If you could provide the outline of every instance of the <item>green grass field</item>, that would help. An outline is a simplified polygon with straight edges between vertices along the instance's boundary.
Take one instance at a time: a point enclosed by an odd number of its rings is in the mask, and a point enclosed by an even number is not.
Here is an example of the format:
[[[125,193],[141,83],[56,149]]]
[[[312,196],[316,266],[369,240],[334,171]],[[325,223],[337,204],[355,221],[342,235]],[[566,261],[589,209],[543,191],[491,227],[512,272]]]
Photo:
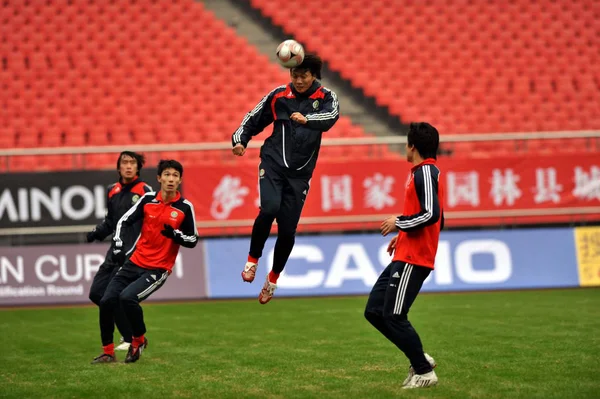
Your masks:
[[[482,293],[444,295],[420,295],[411,311],[411,320],[420,333],[426,350],[437,359],[438,387],[409,391],[399,389],[409,366],[403,355],[363,319],[364,297],[289,299],[276,298],[265,307],[254,301],[220,301],[180,304],[146,304],[145,313],[150,343],[141,360],[134,364],[88,364],[101,351],[96,307],[29,309],[9,309],[0,311],[0,335],[3,344],[0,354],[0,397],[29,398],[51,397],[60,398],[98,397],[166,398],[173,397],[208,398],[482,398],[600,398],[600,289]],[[119,361],[124,360],[124,353],[118,352]]]

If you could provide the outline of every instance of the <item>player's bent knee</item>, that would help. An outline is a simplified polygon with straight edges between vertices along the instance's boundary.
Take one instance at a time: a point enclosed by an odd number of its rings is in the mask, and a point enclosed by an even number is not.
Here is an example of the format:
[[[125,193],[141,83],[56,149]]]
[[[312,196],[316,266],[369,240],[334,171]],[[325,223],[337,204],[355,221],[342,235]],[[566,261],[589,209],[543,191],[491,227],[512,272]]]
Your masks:
[[[277,214],[278,213],[280,208],[280,204],[278,202],[262,201],[259,216],[261,216],[261,215],[265,217],[274,218]]]
[[[118,297],[110,296],[103,296],[101,300],[99,302],[99,306],[105,309],[110,309],[115,308],[118,304]]]
[[[99,294],[94,292],[90,292],[89,294],[89,298],[92,302],[98,306],[100,306],[100,303],[102,299],[102,295]]]
[[[365,308],[364,316],[369,322],[373,324],[374,323],[378,320],[380,320],[382,319],[382,315],[379,313],[371,309],[367,308],[366,310]]]
[[[136,295],[121,293],[122,294],[118,297],[120,301],[123,306],[128,306],[130,305],[139,303],[139,301]]]

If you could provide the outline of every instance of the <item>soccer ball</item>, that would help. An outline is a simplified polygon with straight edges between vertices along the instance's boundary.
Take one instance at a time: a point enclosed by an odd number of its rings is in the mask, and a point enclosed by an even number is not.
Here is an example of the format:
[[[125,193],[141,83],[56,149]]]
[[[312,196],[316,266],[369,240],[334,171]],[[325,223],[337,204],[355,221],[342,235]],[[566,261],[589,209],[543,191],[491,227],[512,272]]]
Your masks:
[[[277,47],[276,54],[280,64],[287,68],[292,68],[302,63],[305,55],[303,47],[301,44],[294,40],[286,40]]]

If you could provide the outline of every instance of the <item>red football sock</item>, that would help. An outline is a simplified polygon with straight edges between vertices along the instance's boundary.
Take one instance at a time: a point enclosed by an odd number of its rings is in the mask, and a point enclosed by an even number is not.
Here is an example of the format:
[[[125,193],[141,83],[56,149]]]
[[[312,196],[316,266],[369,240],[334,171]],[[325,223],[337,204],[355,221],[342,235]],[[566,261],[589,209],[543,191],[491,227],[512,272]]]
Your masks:
[[[248,255],[248,257],[247,261],[253,263],[258,264],[258,258],[255,258],[250,255]]]
[[[281,274],[277,274],[272,271],[270,272],[269,273],[268,278],[271,283],[276,284],[278,279],[280,275]]]
[[[105,354],[110,355],[114,357],[115,354],[114,349],[114,343],[110,343],[110,344],[103,346],[104,355]]]
[[[143,335],[139,337],[133,337],[132,345],[136,348],[142,346],[143,346],[144,342],[144,335]]]

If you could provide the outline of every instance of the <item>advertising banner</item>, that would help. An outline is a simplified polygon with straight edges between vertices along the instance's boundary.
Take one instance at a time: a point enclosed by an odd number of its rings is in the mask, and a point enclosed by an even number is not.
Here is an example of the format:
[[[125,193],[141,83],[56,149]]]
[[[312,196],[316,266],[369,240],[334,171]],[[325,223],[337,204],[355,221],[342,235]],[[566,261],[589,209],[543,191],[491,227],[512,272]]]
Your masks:
[[[75,226],[80,225],[94,225],[100,222],[105,215],[106,207],[107,187],[118,180],[118,175],[116,171],[76,171],[72,172],[28,173],[18,173],[2,174],[0,181],[0,228]],[[158,187],[155,170],[142,170],[142,178],[155,189]]]
[[[24,247],[0,247],[0,305],[51,304],[72,303],[92,303],[88,298],[90,288],[94,275],[104,260],[108,246],[99,244],[88,244],[84,245],[67,245]],[[148,300],[180,300],[205,298],[207,294],[207,282],[204,262],[203,247],[200,243],[193,251],[182,249],[172,273],[163,287],[151,296]]]
[[[423,292],[441,292],[514,289],[570,287],[600,285],[600,227],[574,228],[442,232],[435,268],[423,286]],[[377,234],[308,236],[297,237],[296,243],[285,270],[278,282],[277,296],[300,296],[368,294],[379,275],[391,260],[386,250],[390,237],[384,238]],[[68,304],[89,303],[88,294],[93,277],[104,259],[107,246],[100,244],[0,248],[0,306],[47,304]],[[246,260],[249,242],[248,238],[214,239],[203,240],[194,250],[182,249],[172,273],[163,287],[148,300],[184,300],[210,298],[252,298],[258,295],[272,261],[275,237],[268,239],[254,284],[243,283],[240,274]]]
[[[479,159],[440,158],[441,180],[446,188],[444,207],[447,226],[503,225],[600,221],[600,161],[597,154],[583,154],[576,157],[570,155]],[[385,216],[402,213],[404,190],[411,166],[403,159],[334,162],[324,160],[319,163],[311,181],[299,228],[299,232],[318,231],[344,231],[376,229]],[[97,224],[105,215],[107,186],[117,180],[116,171],[81,171],[73,172],[3,174],[0,180],[0,229],[10,233],[11,228],[76,226]],[[233,163],[228,166],[186,167],[184,195],[194,204],[200,235],[249,235],[254,218],[258,215],[260,166],[257,158],[256,165]],[[149,167],[141,172],[143,179],[157,189],[155,170]]]
[[[446,187],[444,206],[447,226],[578,221],[585,220],[600,220],[600,160],[597,154],[582,154],[575,157],[571,155],[477,159],[440,159],[441,178]],[[379,222],[370,224],[358,223],[335,224],[334,217],[350,217],[381,216],[401,213],[405,186],[411,165],[402,159],[393,160],[350,161],[339,163],[322,161],[318,165],[312,180],[302,216],[300,231],[341,230],[376,228]],[[206,227],[201,233],[222,232],[230,226],[246,225],[235,230],[234,233],[248,233],[258,212],[259,200],[258,182],[261,168],[257,159],[256,167],[216,166],[208,169],[190,167],[187,173],[186,196],[194,203],[198,222]]]
[[[579,286],[579,280],[572,229],[537,229],[531,230],[452,232],[442,232],[435,269],[423,286],[423,292],[528,288],[572,287]],[[390,262],[390,257],[386,252],[389,239],[376,234],[363,235],[309,236],[299,237],[285,269],[278,282],[277,296],[368,294],[378,276]],[[211,298],[257,296],[272,262],[275,239],[269,238],[257,274],[257,280],[252,284],[242,282],[240,274],[247,257],[248,239],[206,239],[206,255],[210,290],[209,294]]]
[[[0,185],[0,228],[56,226],[70,226],[82,224],[95,224],[104,217],[105,213],[107,187],[115,178],[115,172],[97,172],[62,172],[38,174],[32,173],[14,173],[3,175]]]

